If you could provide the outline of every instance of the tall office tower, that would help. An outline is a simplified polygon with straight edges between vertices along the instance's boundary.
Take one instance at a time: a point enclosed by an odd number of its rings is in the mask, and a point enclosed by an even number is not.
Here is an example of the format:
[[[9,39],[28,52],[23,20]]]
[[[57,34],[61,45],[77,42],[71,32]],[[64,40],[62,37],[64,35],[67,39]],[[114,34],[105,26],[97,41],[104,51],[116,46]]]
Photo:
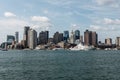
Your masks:
[[[23,41],[24,39],[25,41],[25,48],[29,47],[28,46],[28,32],[30,28],[29,26],[25,26],[24,29]]]
[[[70,38],[70,42],[71,44],[75,44],[75,34],[72,30]]]
[[[90,45],[96,46],[98,41],[98,36],[96,32],[94,32],[86,30],[84,33],[84,44],[89,46]]]
[[[79,30],[75,30],[75,40],[80,39],[80,31]]]
[[[15,40],[17,44],[19,41],[19,32],[15,32]]]
[[[49,35],[49,31],[43,31],[39,33],[39,44],[47,44],[48,42]]]
[[[59,42],[63,41],[63,33],[59,33]]]
[[[56,32],[53,37],[53,42],[56,44],[59,42],[63,41],[63,33]]]
[[[106,40],[105,38],[105,44],[108,45],[112,45],[112,39],[111,38],[107,38]]]
[[[28,32],[28,47],[31,49],[35,49],[35,48],[37,45],[37,32],[35,30],[31,29],[29,29]]]
[[[98,41],[98,36],[96,32],[92,32],[92,45],[95,46],[97,45]]]
[[[84,33],[84,44],[87,45],[92,45],[92,32],[88,30],[87,29]]]
[[[120,37],[117,37],[116,40],[116,46],[119,47],[120,45]]]
[[[12,43],[14,40],[15,42],[15,37],[12,35],[7,35],[7,43],[13,44]]]
[[[55,34],[54,32],[53,41],[55,44],[59,42],[59,32],[56,32]]]
[[[64,42],[68,42],[69,36],[69,31],[64,31],[63,35],[64,39]]]

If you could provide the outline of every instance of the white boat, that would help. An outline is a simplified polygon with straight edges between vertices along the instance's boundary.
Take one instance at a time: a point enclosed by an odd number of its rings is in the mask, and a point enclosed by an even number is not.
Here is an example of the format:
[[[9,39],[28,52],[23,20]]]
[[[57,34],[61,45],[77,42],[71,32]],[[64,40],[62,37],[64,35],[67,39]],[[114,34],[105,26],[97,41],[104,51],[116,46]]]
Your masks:
[[[64,48],[54,48],[51,50],[64,50]]]
[[[92,46],[86,46],[80,43],[78,45],[72,48],[70,48],[68,49],[76,51],[81,50],[91,50],[96,49]]]

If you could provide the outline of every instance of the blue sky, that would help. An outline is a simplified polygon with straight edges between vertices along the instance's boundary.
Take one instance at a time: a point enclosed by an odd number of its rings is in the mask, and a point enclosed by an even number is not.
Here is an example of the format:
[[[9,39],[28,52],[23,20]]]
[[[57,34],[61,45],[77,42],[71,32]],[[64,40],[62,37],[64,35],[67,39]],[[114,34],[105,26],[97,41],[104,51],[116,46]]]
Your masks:
[[[51,35],[51,36],[57,31],[62,32],[65,30],[69,30],[69,31],[78,29],[81,31],[81,35],[83,35],[83,32],[87,29],[98,32],[99,40],[105,41],[103,40],[106,38],[111,38],[115,39],[115,38],[120,36],[120,0],[0,0],[0,34],[1,38],[0,39],[0,43],[4,41],[6,41],[6,35],[9,34],[14,35],[16,31],[19,31],[20,35],[20,39],[22,39],[23,34],[23,30],[24,26],[31,26],[31,28],[33,28],[38,32],[42,31],[43,30],[49,30]]]

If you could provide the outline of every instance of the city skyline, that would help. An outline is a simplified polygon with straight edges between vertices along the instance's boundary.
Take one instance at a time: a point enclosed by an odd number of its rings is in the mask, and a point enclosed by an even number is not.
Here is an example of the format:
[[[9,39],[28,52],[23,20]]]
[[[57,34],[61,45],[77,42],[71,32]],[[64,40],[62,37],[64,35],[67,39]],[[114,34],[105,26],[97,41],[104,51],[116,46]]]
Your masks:
[[[82,35],[83,35],[85,30],[88,29],[94,31],[96,31],[100,37],[99,38],[100,41],[104,41],[104,39],[109,38],[115,39],[120,36],[120,18],[119,16],[120,12],[119,7],[120,9],[120,1],[118,0],[81,0],[77,1],[71,0],[62,0],[58,1],[54,0],[39,0],[35,1],[33,0],[29,0],[29,2],[26,0],[10,0],[12,1],[2,0],[4,1],[0,1],[0,5],[1,9],[0,13],[0,34],[1,38],[0,39],[0,43],[3,43],[1,42],[6,41],[6,37],[8,34],[13,35],[14,35],[16,31],[18,31],[20,36],[20,40],[24,39],[23,38],[23,27],[28,25],[29,26],[30,26],[38,32],[44,31],[45,30],[49,30],[52,37],[56,31],[62,32],[66,30],[70,30],[68,31],[79,29],[81,34]]]

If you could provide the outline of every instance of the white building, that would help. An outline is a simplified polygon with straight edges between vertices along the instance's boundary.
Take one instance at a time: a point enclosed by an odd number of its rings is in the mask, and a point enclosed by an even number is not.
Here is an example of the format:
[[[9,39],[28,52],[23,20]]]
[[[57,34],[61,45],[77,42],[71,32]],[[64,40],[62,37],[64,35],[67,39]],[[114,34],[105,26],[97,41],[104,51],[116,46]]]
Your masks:
[[[70,43],[73,44],[75,43],[75,34],[72,30],[70,38]]]
[[[37,45],[37,32],[35,30],[31,29],[29,29],[28,34],[28,44],[29,42],[28,47],[31,49],[35,49],[35,48]]]

